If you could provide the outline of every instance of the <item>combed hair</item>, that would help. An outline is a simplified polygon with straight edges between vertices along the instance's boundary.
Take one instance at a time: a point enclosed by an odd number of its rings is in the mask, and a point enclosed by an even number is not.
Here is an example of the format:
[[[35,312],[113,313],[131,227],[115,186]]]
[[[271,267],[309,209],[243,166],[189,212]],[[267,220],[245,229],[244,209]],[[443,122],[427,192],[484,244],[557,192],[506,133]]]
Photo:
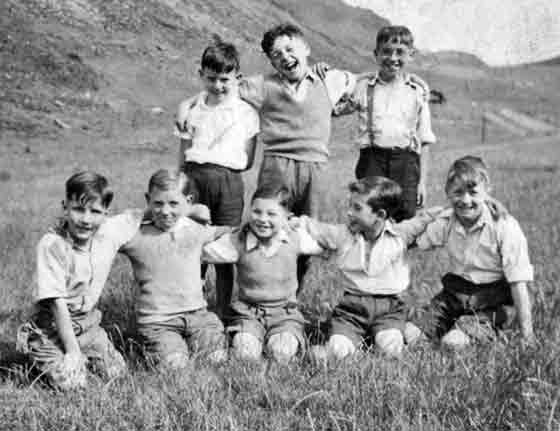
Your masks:
[[[264,53],[269,57],[273,46],[276,39],[282,36],[286,36],[290,38],[296,37],[304,39],[304,35],[301,29],[295,25],[290,23],[283,23],[272,28],[264,33],[261,43],[261,47]]]
[[[405,26],[385,26],[380,29],[377,34],[376,41],[376,49],[382,45],[389,42],[396,43],[402,43],[410,48],[414,48],[414,38],[409,28]]]
[[[187,176],[184,172],[167,169],[160,169],[154,173],[151,177],[149,181],[148,188],[148,193],[151,193],[154,189],[166,191],[179,187],[184,194],[187,189],[189,180]]]
[[[394,218],[402,209],[403,204],[402,193],[402,189],[398,183],[388,178],[380,176],[369,176],[353,182],[349,184],[348,188],[350,192],[359,194],[367,197],[366,202],[374,212],[380,210],[385,210],[389,218]]]
[[[273,199],[278,201],[278,202],[283,208],[288,209],[290,201],[290,195],[288,187],[284,183],[280,181],[276,181],[272,180],[272,181],[265,182],[259,185],[257,189],[254,193],[252,197],[251,202],[257,199]]]
[[[108,181],[105,176],[99,174],[91,171],[81,171],[71,176],[65,183],[65,196],[68,201],[73,200],[85,204],[99,198],[103,207],[108,208],[113,200],[113,191],[109,188]]]
[[[490,179],[487,166],[481,158],[476,156],[468,155],[454,161],[448,172],[445,187],[446,193],[456,181],[460,181],[468,187],[474,187],[479,184],[483,184],[487,187],[490,183]]]
[[[206,48],[203,53],[201,61],[201,69],[208,69],[216,73],[223,73],[238,72],[240,69],[240,56],[236,47],[231,43],[225,42],[216,37],[214,43]]]

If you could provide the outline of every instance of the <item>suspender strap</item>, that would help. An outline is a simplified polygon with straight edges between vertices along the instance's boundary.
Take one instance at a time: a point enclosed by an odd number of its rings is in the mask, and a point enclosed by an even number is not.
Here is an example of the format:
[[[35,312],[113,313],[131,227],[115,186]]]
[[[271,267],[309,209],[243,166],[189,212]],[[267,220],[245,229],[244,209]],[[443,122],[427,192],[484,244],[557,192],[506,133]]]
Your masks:
[[[374,145],[373,126],[373,113],[374,91],[375,81],[372,83],[368,83],[366,93],[367,91],[367,130],[371,147]]]

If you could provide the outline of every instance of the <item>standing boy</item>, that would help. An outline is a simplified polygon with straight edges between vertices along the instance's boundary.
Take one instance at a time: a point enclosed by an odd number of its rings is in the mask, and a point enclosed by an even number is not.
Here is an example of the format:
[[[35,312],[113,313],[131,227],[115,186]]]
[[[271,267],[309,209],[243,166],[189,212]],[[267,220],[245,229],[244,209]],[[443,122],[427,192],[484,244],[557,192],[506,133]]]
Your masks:
[[[234,45],[223,42],[217,42],[205,49],[201,61],[200,77],[205,90],[180,104],[177,117],[177,133],[181,140],[179,156],[179,170],[185,172],[189,178],[190,193],[195,200],[209,208],[213,224],[217,225],[236,226],[240,224],[243,211],[244,187],[241,173],[252,166],[255,152],[255,137],[259,129],[259,120],[257,112],[248,104],[240,99],[238,93],[238,82],[240,65],[238,52]],[[233,265],[216,265],[216,293],[217,311],[221,315],[230,301],[233,283]]]
[[[359,114],[359,127],[357,139],[360,147],[360,156],[354,172],[358,179],[370,176],[382,176],[393,179],[401,186],[403,193],[403,209],[396,217],[397,221],[412,217],[415,213],[417,207],[424,204],[426,193],[426,180],[428,171],[429,145],[437,141],[432,131],[429,107],[429,88],[417,75],[406,73],[407,65],[411,62],[415,53],[413,35],[406,26],[388,26],[382,28],[377,35],[374,55],[380,70],[368,80],[360,80],[352,96],[337,106],[334,111],[335,115],[346,114],[357,110]]]
[[[106,219],[107,212],[113,198],[113,193],[109,188],[106,178],[96,173],[87,171],[75,174],[67,180],[65,198],[63,205],[64,214],[59,224],[42,237],[37,247],[37,273],[33,296],[37,311],[31,320],[18,329],[18,350],[27,354],[55,388],[66,389],[86,386],[86,363],[93,365],[108,378],[116,377],[127,369],[123,358],[110,341],[105,331],[100,327],[101,313],[96,307],[111,267],[112,262],[120,247],[136,233],[142,219],[142,212],[128,212]]]

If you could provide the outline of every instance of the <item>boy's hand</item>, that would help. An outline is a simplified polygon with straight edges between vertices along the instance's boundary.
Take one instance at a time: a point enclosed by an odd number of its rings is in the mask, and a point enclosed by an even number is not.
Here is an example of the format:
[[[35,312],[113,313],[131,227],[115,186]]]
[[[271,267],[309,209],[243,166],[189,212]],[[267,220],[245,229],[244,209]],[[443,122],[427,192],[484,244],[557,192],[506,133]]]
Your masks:
[[[78,350],[74,352],[69,352],[64,355],[60,364],[56,368],[52,370],[53,376],[58,383],[61,389],[73,389],[83,387],[86,385],[86,360],[81,351]]]
[[[302,224],[301,219],[298,217],[291,215],[289,215],[287,219],[287,224],[288,228],[292,230],[296,230],[299,229]]]
[[[201,224],[207,225],[211,223],[211,216],[210,211],[208,207],[202,204],[193,204],[186,216]]]
[[[331,69],[330,65],[325,62],[319,62],[312,66],[312,71],[322,80],[324,80],[326,76],[327,71]]]

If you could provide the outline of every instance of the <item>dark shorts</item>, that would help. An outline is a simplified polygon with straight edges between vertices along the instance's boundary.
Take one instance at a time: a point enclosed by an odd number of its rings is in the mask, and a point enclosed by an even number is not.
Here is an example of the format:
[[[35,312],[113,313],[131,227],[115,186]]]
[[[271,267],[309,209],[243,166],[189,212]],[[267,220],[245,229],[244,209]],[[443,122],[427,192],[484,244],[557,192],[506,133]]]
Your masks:
[[[284,306],[279,306],[271,307],[247,303],[242,301],[235,301],[231,303],[227,319],[227,324],[226,331],[233,335],[239,332],[248,333],[256,337],[265,345],[271,336],[284,332],[288,332],[296,337],[300,345],[302,352],[306,346],[304,334],[305,319],[295,303],[290,303]]]
[[[244,186],[241,171],[233,170],[219,165],[209,164],[201,164],[188,162],[183,165],[183,170],[190,179],[186,194],[192,194],[194,202],[204,204],[209,208],[213,225],[237,226],[241,224],[244,202]]]
[[[322,203],[326,196],[325,193],[328,186],[322,177],[326,167],[326,163],[301,161],[279,156],[273,156],[265,155],[262,162],[258,177],[258,185],[280,180],[288,189],[290,194],[289,205],[289,209],[296,215],[308,215],[312,217],[318,217],[320,214]]]
[[[484,325],[489,325],[495,329],[500,329],[510,324],[515,314],[509,283],[504,279],[492,283],[478,284],[473,283],[457,275],[449,273],[442,278],[443,289],[431,301],[421,324],[425,332],[433,338],[440,338],[454,326],[462,316],[476,316],[476,321],[467,320],[470,324],[474,323]],[[471,331],[470,327],[465,329],[467,333]]]
[[[373,343],[376,334],[381,331],[391,329],[397,329],[403,331],[407,316],[405,304],[397,295],[358,295],[346,292],[343,296],[339,304],[334,308],[331,320],[331,325],[329,335],[343,335],[352,340],[356,348],[364,343]]]
[[[377,147],[361,148],[359,159],[355,169],[355,174],[357,179],[361,179],[369,176],[382,176],[393,180],[401,186],[403,193],[403,207],[399,214],[394,218],[398,221],[410,218],[414,216],[417,208],[417,193],[420,176],[420,156],[415,152],[403,149],[385,149]]]

